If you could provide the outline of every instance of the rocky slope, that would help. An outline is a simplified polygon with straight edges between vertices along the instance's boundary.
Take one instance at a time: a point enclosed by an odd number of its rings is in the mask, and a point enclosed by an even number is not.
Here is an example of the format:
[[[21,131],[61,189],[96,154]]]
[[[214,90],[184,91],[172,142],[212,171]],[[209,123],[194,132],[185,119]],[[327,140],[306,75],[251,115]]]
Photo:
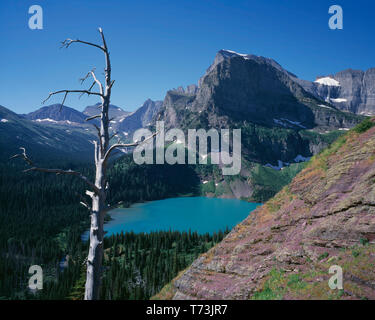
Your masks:
[[[320,77],[314,82],[300,80],[296,80],[304,87],[305,90],[322,99],[332,104],[337,108],[341,110],[358,114],[369,115],[375,115],[375,68],[371,68],[365,71],[348,69],[326,77]]]
[[[295,177],[291,183],[265,204],[254,211],[243,222],[236,226],[222,242],[205,254],[201,255],[187,270],[183,272],[155,298],[194,299],[375,299],[375,119],[366,121],[337,140],[333,145],[311,160],[306,168]],[[339,265],[343,268],[344,290],[332,290],[328,287],[329,269],[331,265]]]

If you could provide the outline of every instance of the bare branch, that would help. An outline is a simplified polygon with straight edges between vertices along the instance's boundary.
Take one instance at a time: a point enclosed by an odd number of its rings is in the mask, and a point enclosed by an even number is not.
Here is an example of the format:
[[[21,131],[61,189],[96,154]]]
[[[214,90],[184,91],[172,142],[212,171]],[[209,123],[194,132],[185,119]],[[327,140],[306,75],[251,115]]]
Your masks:
[[[84,197],[82,197],[82,195],[76,192],[75,191],[76,196],[78,196],[79,197],[81,201],[80,200],[80,204],[87,208],[90,212],[91,210],[91,206],[89,205]]]
[[[97,115],[96,115],[86,118],[85,121],[89,121],[97,118],[100,118],[102,116],[99,114]]]
[[[95,127],[95,128],[97,131],[99,137],[100,139],[100,128],[94,123],[91,124]]]
[[[117,136],[118,134],[118,132],[116,132],[113,134],[112,135],[109,139],[110,140]]]
[[[27,157],[25,148],[24,147],[20,147],[20,148],[23,152],[21,154],[17,154],[9,158],[12,159],[16,158],[21,157],[31,166],[33,165],[33,162]]]
[[[90,73],[93,78],[95,83],[97,83],[97,85],[99,86],[100,94],[101,92],[102,96],[104,91],[102,83],[97,79],[95,74],[94,71],[91,71]]]
[[[82,85],[87,78],[91,76],[94,80],[93,83],[88,90],[89,91],[91,92],[91,90],[95,84],[97,84],[99,88],[100,94],[104,95],[103,94],[104,91],[102,83],[98,80],[95,74],[95,69],[94,67],[91,71],[86,74],[86,76],[80,79]]]
[[[85,193],[87,193],[85,194],[92,198],[94,197],[94,193],[88,190],[87,189]]]
[[[62,102],[60,108],[60,113],[61,111],[63,106],[66,99],[68,93],[66,91]]]
[[[110,83],[109,89],[111,89],[115,81],[116,80],[112,80],[111,85]]]
[[[55,169],[41,168],[37,167],[34,167],[24,170],[24,172],[35,171],[51,173],[55,173],[58,175],[60,174],[73,175],[78,177],[85,182],[92,188],[95,190],[95,193],[100,193],[100,190],[90,181],[89,181],[87,177],[83,176],[80,172],[74,171],[70,169],[69,170]]]
[[[33,166],[31,168],[24,170],[24,172],[37,171],[41,172],[54,173],[58,175],[61,174],[71,175],[75,176],[79,178],[88,184],[97,194],[101,191],[85,176],[80,173],[81,172],[71,170],[70,168],[69,170],[55,169],[43,168],[35,167],[33,163],[30,159],[26,154],[26,151],[24,147],[21,147],[22,153],[12,156],[11,159],[19,157],[23,158],[30,166]]]
[[[118,148],[135,147],[145,143],[150,140],[154,138],[158,133],[159,132],[156,132],[150,136],[146,138],[142,141],[137,141],[133,143],[125,144],[117,143],[112,145],[107,151],[104,157],[104,163],[106,163],[112,152],[113,151]]]
[[[66,47],[64,48],[68,48],[72,43],[80,43],[96,47],[102,50],[102,51],[106,51],[107,49],[102,47],[102,46],[89,42],[77,39],[73,40],[68,38],[61,42],[61,48]]]
[[[95,72],[96,68],[94,68],[86,74],[85,77],[79,79],[81,83],[82,85],[84,81],[90,77],[91,73],[91,72]]]
[[[95,84],[95,80],[89,88],[88,91],[90,91],[90,93]],[[86,93],[84,92],[80,94],[79,99]]]
[[[96,124],[94,124],[92,125],[96,128],[97,132],[98,139],[100,146],[100,151],[103,152],[103,148],[101,136],[100,129]],[[97,143],[96,141],[94,142],[95,145],[95,151],[97,147],[97,144],[96,145],[95,143]],[[96,162],[97,164],[97,160],[96,158]]]
[[[104,47],[100,47],[105,51],[108,52],[107,46],[103,31],[101,27],[99,27],[98,30],[102,38],[103,46]]]
[[[96,92],[92,92],[88,90],[60,90],[58,91],[57,91],[49,93],[49,96],[42,102],[43,104],[48,100],[49,100],[51,96],[61,93],[65,93],[64,100],[62,101],[65,101],[65,99],[68,93],[85,93],[89,95],[97,95],[103,97],[105,97],[100,93]]]

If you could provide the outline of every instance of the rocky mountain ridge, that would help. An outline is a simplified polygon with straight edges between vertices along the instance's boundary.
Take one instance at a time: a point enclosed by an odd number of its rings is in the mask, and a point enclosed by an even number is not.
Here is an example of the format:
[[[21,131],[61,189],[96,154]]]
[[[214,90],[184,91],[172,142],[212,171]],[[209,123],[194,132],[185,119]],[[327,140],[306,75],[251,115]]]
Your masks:
[[[277,165],[278,161],[289,162],[299,155],[308,157],[314,154],[327,145],[321,135],[336,130],[347,130],[361,121],[363,117],[340,111],[331,104],[326,103],[305,90],[294,79],[294,75],[285,70],[274,60],[252,55],[239,54],[228,50],[221,50],[217,54],[213,63],[199,82],[199,86],[195,91],[181,90],[171,90],[167,92],[163,105],[157,117],[164,120],[167,128],[177,127],[185,130],[189,128],[242,128],[243,153],[247,160],[265,164]]]

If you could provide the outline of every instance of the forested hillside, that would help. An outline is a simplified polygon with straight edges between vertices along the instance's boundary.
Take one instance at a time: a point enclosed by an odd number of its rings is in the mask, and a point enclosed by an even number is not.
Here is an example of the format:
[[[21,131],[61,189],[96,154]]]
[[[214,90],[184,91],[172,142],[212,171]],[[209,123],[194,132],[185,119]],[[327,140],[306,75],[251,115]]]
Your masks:
[[[84,260],[87,255],[87,244],[81,241],[81,234],[89,227],[89,211],[79,204],[86,187],[78,178],[41,173],[24,173],[24,164],[20,161],[9,161],[0,164],[0,298],[5,299],[23,299],[27,298],[60,299],[80,297],[84,282]],[[187,235],[175,232],[144,235],[123,235],[117,239],[113,238],[106,240],[106,266],[108,270],[103,289],[104,298],[147,298],[159,290],[162,286],[173,278],[179,270],[186,267],[198,254],[204,252],[222,237]],[[131,157],[125,157],[110,168],[109,174],[110,186],[108,202],[127,206],[135,202],[159,199],[181,195],[199,194],[199,180],[190,166],[138,166],[131,161]],[[42,265],[44,274],[44,288],[38,295],[34,295],[26,290],[29,278],[28,269],[33,264]],[[92,176],[93,168],[89,164],[76,166],[72,163],[62,163],[49,162],[43,164],[53,167],[69,168],[83,172],[87,176]],[[166,271],[163,277],[155,278],[156,271],[162,264]],[[144,279],[139,285],[135,285],[135,272],[139,272]],[[108,288],[113,289],[113,296],[108,295]],[[147,269],[144,268],[146,260],[152,258],[152,264],[147,260]],[[63,262],[68,265],[67,269],[62,267]],[[184,179],[176,179],[177,175]],[[128,262],[124,265],[126,258]]]

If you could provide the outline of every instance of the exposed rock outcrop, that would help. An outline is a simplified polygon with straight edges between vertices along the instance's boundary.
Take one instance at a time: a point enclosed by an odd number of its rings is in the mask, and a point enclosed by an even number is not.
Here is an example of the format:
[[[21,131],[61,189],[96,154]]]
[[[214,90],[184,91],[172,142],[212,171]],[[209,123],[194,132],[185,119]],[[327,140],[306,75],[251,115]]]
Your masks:
[[[305,90],[333,105],[337,108],[344,111],[365,115],[375,115],[375,68],[371,68],[366,71],[348,69],[326,77],[318,78],[315,82],[311,82],[297,79],[297,82],[301,84]],[[319,81],[322,79],[332,79],[329,81]]]

